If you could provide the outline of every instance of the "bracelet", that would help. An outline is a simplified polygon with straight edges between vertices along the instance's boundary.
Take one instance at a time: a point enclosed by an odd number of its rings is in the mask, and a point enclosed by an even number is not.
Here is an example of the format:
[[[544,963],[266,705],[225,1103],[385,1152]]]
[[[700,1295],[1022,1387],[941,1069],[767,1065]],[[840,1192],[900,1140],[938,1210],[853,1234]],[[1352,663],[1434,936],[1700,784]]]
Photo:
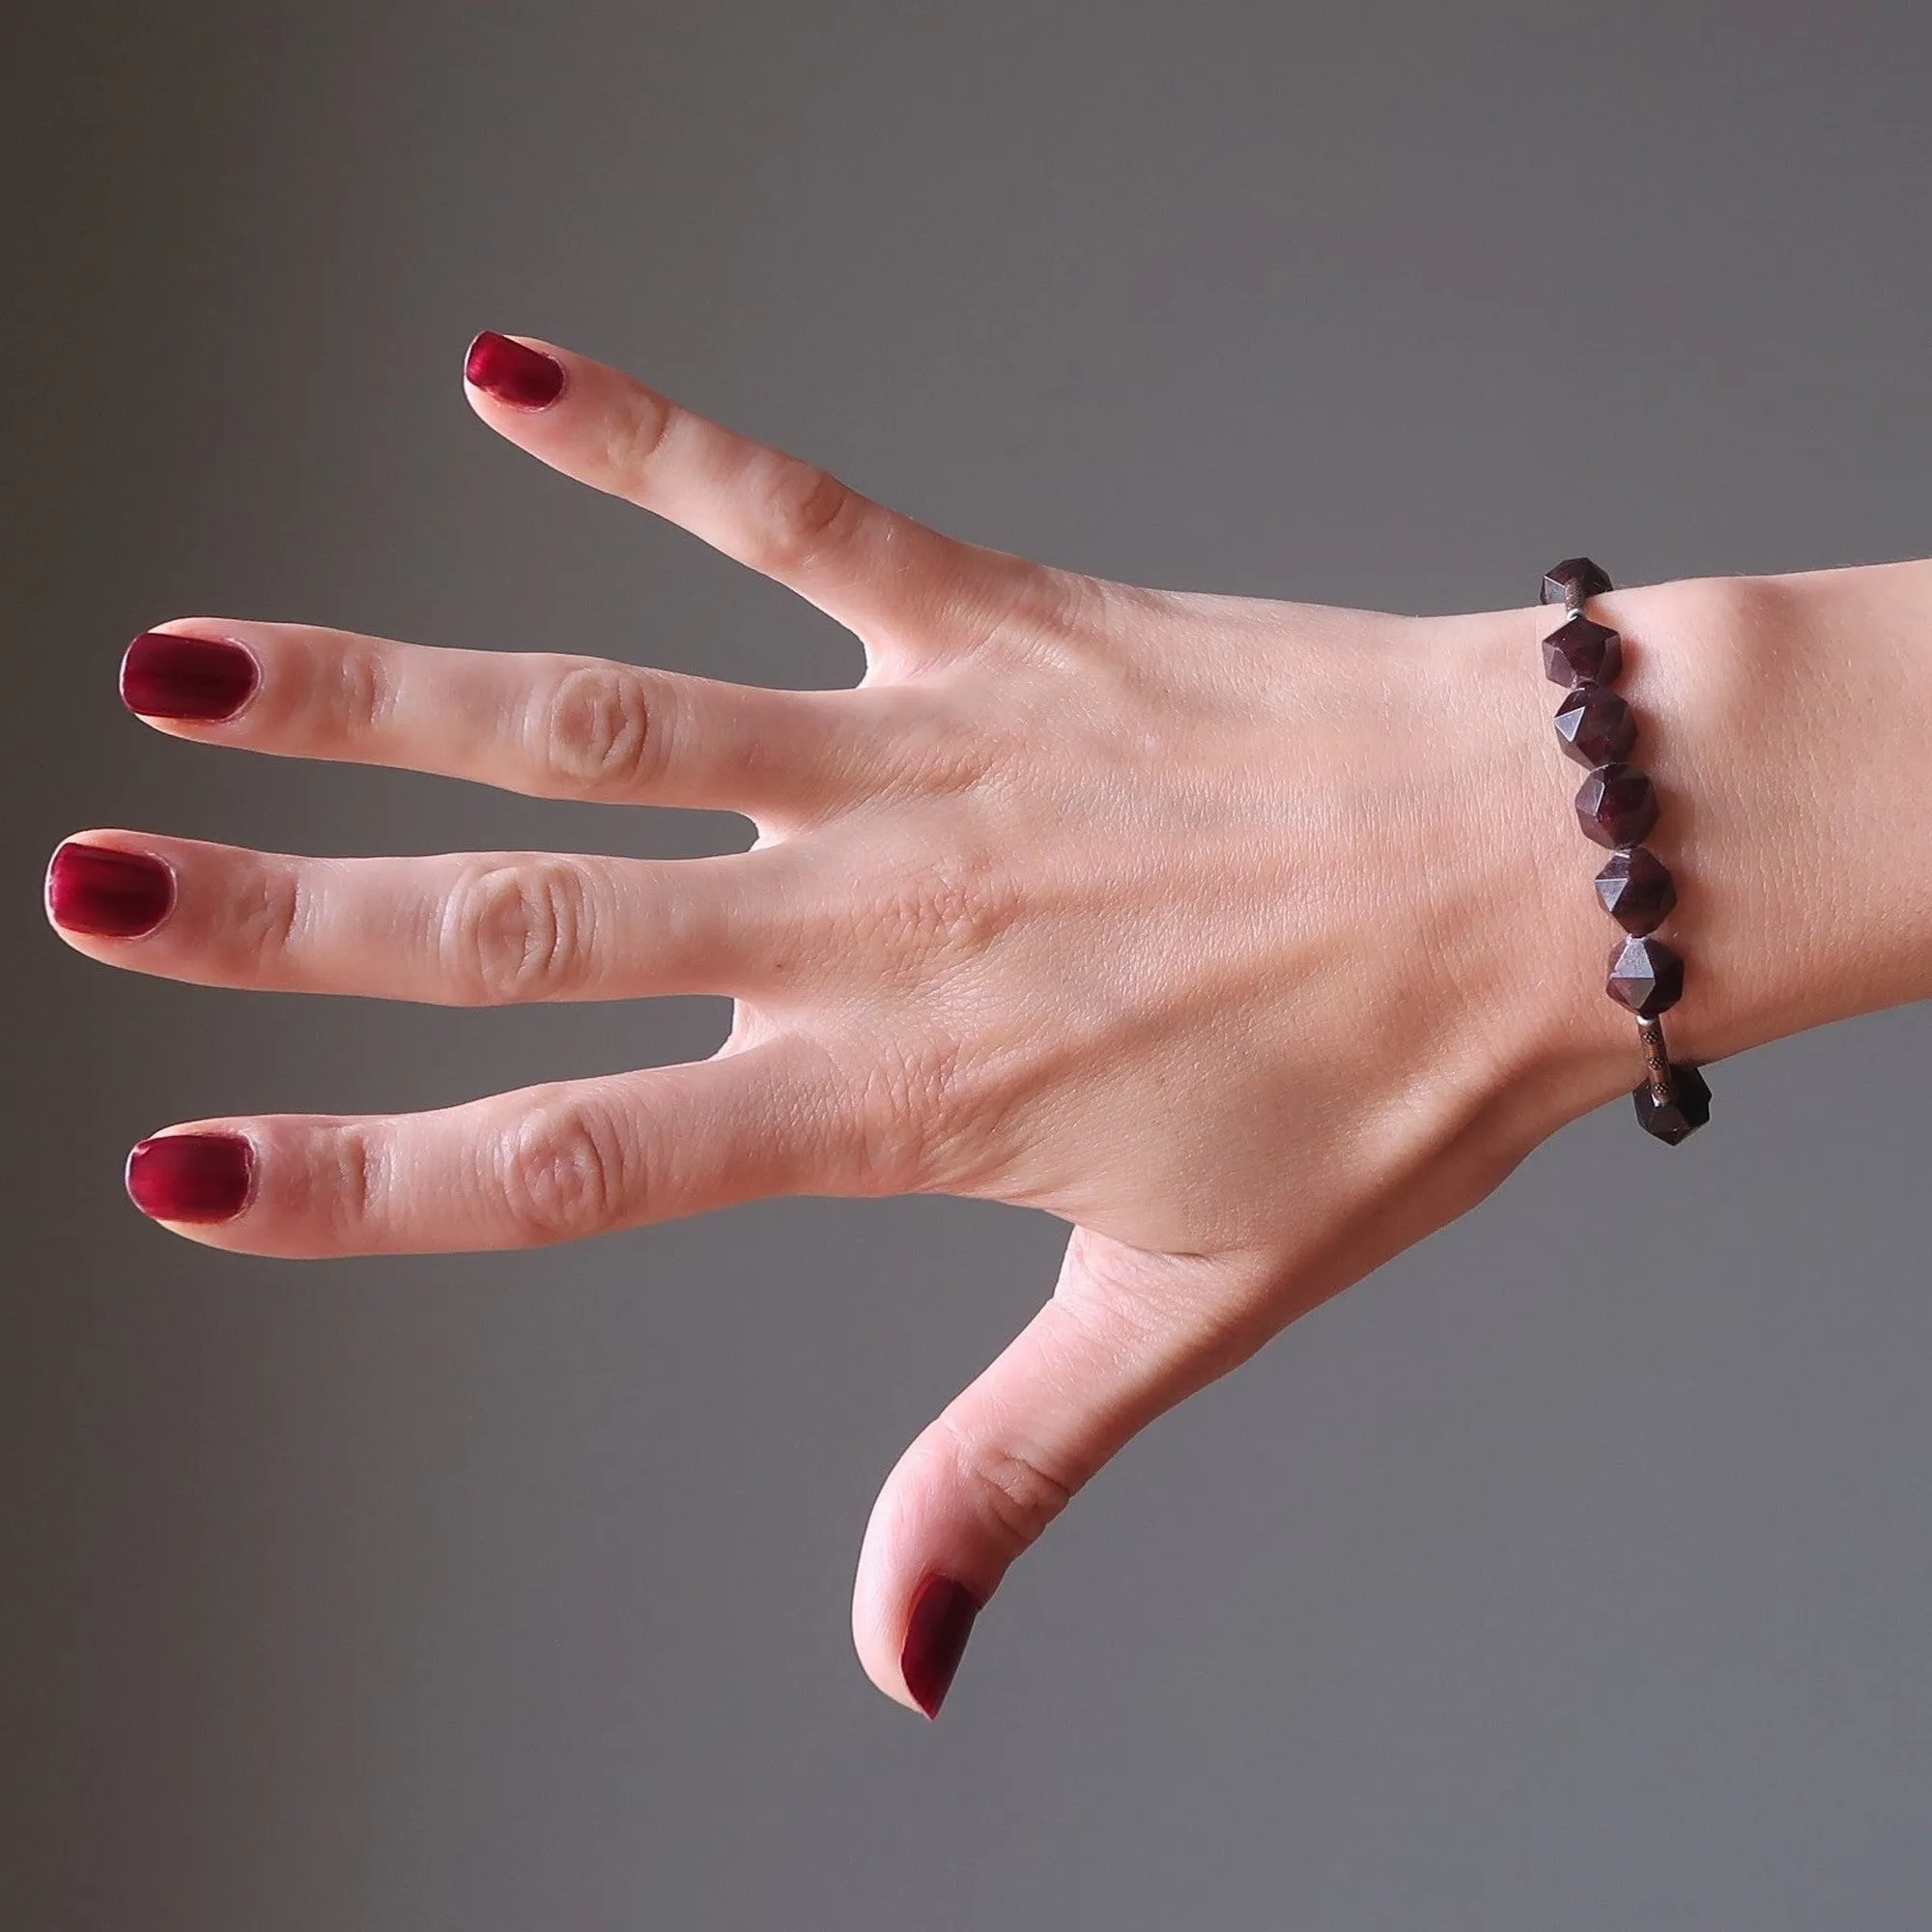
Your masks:
[[[1623,668],[1620,635],[1583,614],[1587,599],[1612,590],[1610,578],[1588,557],[1572,557],[1553,565],[1542,578],[1541,603],[1565,607],[1566,620],[1542,641],[1547,675],[1568,691],[1553,719],[1564,751],[1590,769],[1575,802],[1584,834],[1612,852],[1594,881],[1604,908],[1626,933],[1610,955],[1606,992],[1636,1017],[1645,1076],[1632,1094],[1639,1123],[1652,1135],[1674,1147],[1709,1121],[1711,1092],[1698,1067],[1669,1059],[1661,1017],[1682,995],[1684,961],[1669,946],[1652,936],[1677,902],[1670,872],[1642,842],[1658,821],[1659,804],[1649,776],[1628,761],[1637,735],[1636,720],[1625,700],[1611,689]]]

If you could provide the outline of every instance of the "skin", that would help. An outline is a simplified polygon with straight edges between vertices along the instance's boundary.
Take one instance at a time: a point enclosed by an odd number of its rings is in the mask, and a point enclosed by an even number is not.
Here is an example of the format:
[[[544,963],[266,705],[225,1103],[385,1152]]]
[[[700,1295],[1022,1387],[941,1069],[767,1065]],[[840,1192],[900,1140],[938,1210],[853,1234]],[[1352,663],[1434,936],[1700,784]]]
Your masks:
[[[876,1503],[858,1568],[853,1634],[871,1680],[911,1706],[899,1662],[912,1600],[928,1577],[954,1577],[981,1601],[1079,1488],[1141,1427],[1247,1357],[1292,1320],[1480,1201],[1546,1136],[1636,1082],[1634,1025],[1601,990],[1613,930],[1588,886],[1602,855],[1579,837],[1537,649],[1549,611],[1417,618],[1111,584],[947,539],[583,356],[527,337],[565,367],[562,396],[536,411],[468,393],[488,426],[559,471],[650,510],[794,590],[858,635],[868,669],[851,691],[764,692],[603,660],[436,649],[292,625],[196,615],[161,628],[242,641],[261,665],[260,689],[231,721],[153,725],[213,746],[450,774],[533,795],[740,811],[758,834],[749,851],[673,863],[507,851],[429,858],[302,858],[103,828],[77,837],[164,858],[178,881],[171,916],[136,940],[62,936],[104,964],[201,983],[467,1004],[712,992],[734,999],[730,1037],[708,1061],[549,1084],[416,1116],[256,1116],[169,1128],[244,1134],[257,1151],[253,1195],[235,1218],[173,1231],[233,1252],[298,1257],[532,1246],[784,1194],[947,1193],[1037,1207],[1072,1227],[1061,1276],[1032,1323],[909,1447]],[[1683,895],[1666,933],[1690,964],[1685,999],[1666,1020],[1677,1058],[1707,1063],[1804,1027],[1932,993],[1932,863],[1900,834],[1932,809],[1923,662],[1932,564],[1776,579],[1707,580],[1612,593],[1591,610],[1626,634],[1625,680],[1665,811],[1657,838]]]

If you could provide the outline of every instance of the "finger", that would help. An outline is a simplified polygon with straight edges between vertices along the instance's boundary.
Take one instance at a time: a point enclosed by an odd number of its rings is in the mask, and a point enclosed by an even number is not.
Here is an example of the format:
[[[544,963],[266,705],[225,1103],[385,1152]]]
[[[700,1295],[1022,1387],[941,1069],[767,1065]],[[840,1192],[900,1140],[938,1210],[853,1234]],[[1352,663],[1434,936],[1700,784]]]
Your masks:
[[[186,1123],[138,1145],[128,1156],[128,1191],[144,1213],[203,1243],[239,1252],[290,1258],[497,1250],[566,1241],[781,1194],[847,1191],[858,1185],[858,1147],[842,1089],[814,1052],[789,1037],[708,1061],[533,1087],[424,1114],[364,1117],[266,1116]]]
[[[779,963],[796,951],[794,854],[788,847],[673,861],[525,852],[367,858],[304,858],[118,830],[90,832],[61,845],[47,869],[47,915],[71,946],[108,964],[198,984],[352,995],[463,1006],[639,998],[687,993],[752,995],[772,985]]]
[[[764,812],[818,810],[869,794],[890,763],[893,740],[886,722],[849,692],[789,691],[742,686],[593,658],[428,647],[320,628],[222,618],[171,619],[132,640],[123,661],[120,691],[130,710],[173,732],[283,755],[397,767],[460,778],[536,797]]]
[[[792,589],[875,644],[916,630],[943,641],[976,640],[1011,617],[1016,600],[1037,601],[1060,575],[1011,555],[956,541],[867,498],[821,469],[707,420],[613,369],[539,339],[485,333],[473,341],[465,363],[468,392],[480,416],[503,436],[564,473],[661,515],[724,554]]]
[[[860,1560],[853,1610],[854,1641],[867,1674],[890,1697],[935,1717],[976,1619],[1009,1567],[1087,1481],[1147,1423],[1248,1353],[1257,1340],[1204,1319],[1234,1288],[1227,1266],[1210,1259],[1153,1256],[1076,1230],[1053,1298],[988,1369],[916,1439],[891,1474],[871,1514]]]

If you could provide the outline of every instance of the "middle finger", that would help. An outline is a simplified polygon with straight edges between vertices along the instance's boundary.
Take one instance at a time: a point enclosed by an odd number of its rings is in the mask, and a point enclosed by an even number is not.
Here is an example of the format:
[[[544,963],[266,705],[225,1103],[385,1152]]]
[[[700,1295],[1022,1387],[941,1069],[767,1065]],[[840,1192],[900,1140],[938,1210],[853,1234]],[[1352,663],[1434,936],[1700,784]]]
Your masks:
[[[46,882],[47,914],[69,943],[106,963],[191,983],[475,1005],[708,993],[749,996],[769,986],[795,932],[794,860],[786,847],[672,861],[510,851],[411,857],[305,858],[105,829],[70,838],[54,855]]]

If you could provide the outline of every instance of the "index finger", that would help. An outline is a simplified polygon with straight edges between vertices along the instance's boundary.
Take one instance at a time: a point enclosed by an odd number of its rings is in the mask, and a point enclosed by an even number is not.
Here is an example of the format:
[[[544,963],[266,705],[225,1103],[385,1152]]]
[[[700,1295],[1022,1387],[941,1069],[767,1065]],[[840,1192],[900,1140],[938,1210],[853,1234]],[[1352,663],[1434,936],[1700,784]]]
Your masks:
[[[612,368],[546,342],[485,331],[469,348],[465,373],[470,402],[490,427],[563,473],[656,513],[748,566],[790,588],[874,645],[957,644],[988,635],[1009,615],[1016,597],[1037,590],[1056,574],[1017,556],[955,540],[861,495],[823,469],[712,422]]]

